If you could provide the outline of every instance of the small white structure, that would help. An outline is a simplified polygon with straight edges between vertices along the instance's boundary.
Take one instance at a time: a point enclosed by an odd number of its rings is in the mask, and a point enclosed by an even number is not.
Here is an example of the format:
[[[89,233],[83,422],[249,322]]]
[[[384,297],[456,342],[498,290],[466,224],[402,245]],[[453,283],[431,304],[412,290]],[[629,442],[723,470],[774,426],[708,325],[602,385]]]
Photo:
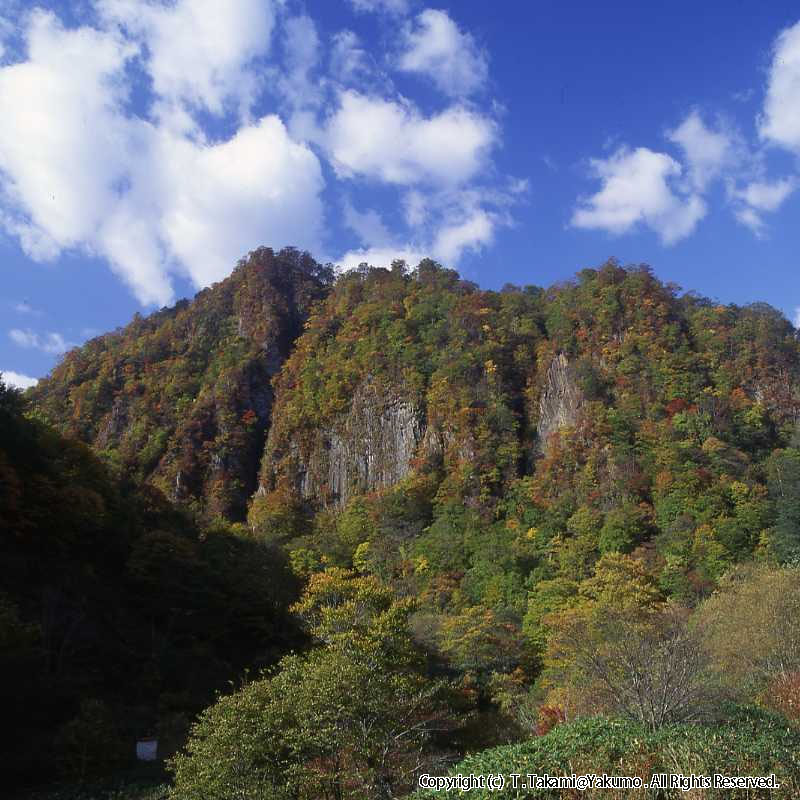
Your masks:
[[[138,760],[143,761],[153,761],[157,760],[158,739],[153,738],[144,739],[138,740],[136,746],[136,755]]]

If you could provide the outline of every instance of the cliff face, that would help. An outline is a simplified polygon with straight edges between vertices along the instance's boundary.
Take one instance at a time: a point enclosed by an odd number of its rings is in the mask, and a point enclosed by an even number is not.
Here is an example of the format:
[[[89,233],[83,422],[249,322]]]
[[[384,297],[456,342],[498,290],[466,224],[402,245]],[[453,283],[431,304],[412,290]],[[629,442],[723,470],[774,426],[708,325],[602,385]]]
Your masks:
[[[290,249],[276,253],[264,247],[243,260],[228,279],[199,293],[192,302],[184,301],[144,319],[137,317],[128,327],[96,339],[66,355],[63,362],[32,392],[33,402],[44,418],[61,431],[86,441],[130,475],[158,486],[171,498],[195,508],[207,516],[243,519],[248,498],[256,488],[259,463],[270,421],[273,401],[272,379],[287,358],[311,308],[327,291],[333,275],[307,255]]]
[[[550,435],[561,429],[575,425],[577,421],[583,398],[575,377],[574,370],[563,353],[558,353],[552,360],[548,368],[544,388],[540,396],[538,407],[538,420],[536,428],[536,444],[538,452],[545,453]]]
[[[317,501],[325,505],[342,506],[353,495],[389,487],[397,483],[410,472],[413,459],[425,430],[419,409],[397,392],[368,379],[355,390],[349,410],[330,425],[318,431],[305,453],[297,445],[291,448],[288,460],[283,466],[293,487],[303,499]],[[262,472],[270,483],[274,483],[276,470],[280,468],[276,461],[277,441],[268,441]]]
[[[415,470],[440,470],[465,498],[496,494],[504,483],[517,475],[522,462],[523,392],[536,355],[534,345],[538,338],[533,295],[482,292],[450,272],[425,261],[416,272],[376,270],[342,276],[330,296],[318,306],[296,348],[275,382],[276,396],[272,423],[261,471],[261,491],[287,490],[316,506],[342,506],[352,495],[391,487]]]

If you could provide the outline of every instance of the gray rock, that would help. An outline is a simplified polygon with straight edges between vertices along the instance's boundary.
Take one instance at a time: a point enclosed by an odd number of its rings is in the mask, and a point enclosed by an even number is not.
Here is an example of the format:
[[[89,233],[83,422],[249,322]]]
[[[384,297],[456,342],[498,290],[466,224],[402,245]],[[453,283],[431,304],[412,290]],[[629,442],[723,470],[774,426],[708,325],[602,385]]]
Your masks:
[[[536,430],[537,434],[537,449],[542,455],[546,450],[549,437],[560,429],[575,425],[584,399],[575,378],[574,371],[564,353],[558,353],[552,360],[547,372],[545,385],[539,399],[539,416]]]
[[[307,466],[302,472],[300,490],[303,498],[326,497],[335,505],[344,505],[351,495],[392,486],[398,482],[410,472],[412,459],[424,434],[424,427],[421,416],[414,406],[394,391],[381,388],[367,380],[355,393],[349,412],[334,426],[324,431],[308,460]]]

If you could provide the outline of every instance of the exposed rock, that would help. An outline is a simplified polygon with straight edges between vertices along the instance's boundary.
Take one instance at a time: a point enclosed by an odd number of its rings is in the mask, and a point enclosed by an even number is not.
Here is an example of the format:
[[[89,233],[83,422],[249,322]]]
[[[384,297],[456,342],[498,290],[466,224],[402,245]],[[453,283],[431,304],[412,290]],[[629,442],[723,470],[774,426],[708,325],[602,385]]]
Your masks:
[[[377,385],[367,379],[356,391],[348,413],[333,425],[319,432],[307,457],[303,455],[297,446],[292,446],[290,460],[294,465],[294,483],[303,498],[320,501],[325,505],[342,506],[352,495],[395,485],[411,471],[413,459],[425,433],[424,417],[415,406],[397,392]]]
[[[103,425],[98,433],[96,441],[98,447],[102,449],[117,444],[128,423],[128,416],[124,394],[119,394],[114,401],[112,408],[108,416],[107,422]]]
[[[561,428],[572,426],[576,423],[583,400],[582,394],[575,378],[573,370],[564,354],[559,352],[552,360],[548,369],[544,388],[539,401],[539,414],[537,426],[537,448],[540,453],[544,453],[550,436]]]

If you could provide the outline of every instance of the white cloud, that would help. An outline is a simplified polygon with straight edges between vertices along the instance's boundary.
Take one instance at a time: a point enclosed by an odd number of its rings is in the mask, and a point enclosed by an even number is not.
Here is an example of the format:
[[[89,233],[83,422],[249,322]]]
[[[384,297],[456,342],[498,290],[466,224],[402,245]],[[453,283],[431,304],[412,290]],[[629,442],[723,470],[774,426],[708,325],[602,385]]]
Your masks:
[[[307,146],[293,141],[282,122],[272,115],[240,125],[234,136],[209,144],[191,125],[174,125],[176,118],[192,119],[186,110],[155,123],[126,113],[126,68],[139,51],[117,31],[65,30],[51,13],[35,12],[27,29],[28,60],[0,69],[0,104],[5,118],[0,130],[0,172],[3,176],[0,221],[33,259],[54,259],[62,250],[79,247],[105,258],[144,303],[165,304],[173,298],[169,272],[182,271],[199,287],[226,276],[241,254],[264,242],[318,248],[322,223],[321,191],[324,185],[318,160]],[[220,70],[202,70],[197,97],[212,109],[226,91]],[[176,97],[183,91],[176,75],[168,70],[160,79]]]
[[[397,194],[405,224],[393,231],[376,210],[345,209],[345,221],[361,241],[343,261],[406,254],[410,262],[424,252],[449,263],[490,243],[498,226],[509,222],[504,210],[517,190],[498,188],[490,156],[500,137],[495,115],[458,100],[426,113],[394,91],[391,82],[352,31],[342,30],[330,40],[327,54],[313,19],[288,13],[284,0],[235,0],[221,5],[210,0],[94,0],[93,27],[66,28],[53,13],[37,10],[19,19],[17,63],[0,67],[0,228],[17,237],[30,258],[52,260],[69,250],[105,259],[144,304],[166,304],[173,298],[172,275],[185,275],[199,288],[225,277],[241,255],[261,243],[292,244],[320,253],[325,239],[322,166],[312,144],[352,192],[379,181]],[[430,74],[450,96],[464,95],[486,84],[486,58],[444,12],[427,10],[404,33],[403,69]],[[406,13],[406,2],[355,0],[356,10]],[[18,331],[18,343],[54,351],[63,343],[28,331]],[[285,117],[255,112],[269,95]]]
[[[678,193],[673,185],[683,172],[680,164],[668,155],[643,148],[632,150],[621,148],[607,159],[594,159],[590,162],[593,175],[602,181],[602,188],[579,207],[573,214],[572,225],[582,228],[599,229],[615,234],[626,233],[641,224],[657,232],[664,244],[672,244],[689,235],[706,212],[706,206],[702,198],[696,193]]]
[[[723,131],[715,131],[706,126],[698,112],[694,110],[677,128],[667,134],[667,138],[681,147],[684,151],[690,179],[695,190],[702,192],[711,180],[719,176],[723,170],[731,165],[735,154],[734,139],[731,134]]]
[[[759,133],[762,139],[800,154],[800,21],[788,28],[778,36],[774,46],[773,58],[769,74],[767,93],[762,115],[759,120]]]
[[[764,234],[763,212],[775,212],[798,186],[798,178],[783,178],[773,182],[763,181],[754,181],[748,184],[744,188],[735,190],[733,194],[735,205],[734,213],[739,222],[750,228],[758,237]]]
[[[75,346],[75,343],[66,341],[62,335],[58,333],[52,332],[40,335],[29,329],[24,330],[18,329],[10,329],[9,336],[14,343],[21,347],[32,349],[37,349],[49,354],[60,354],[65,352]]]
[[[392,184],[407,185],[422,183],[453,185],[469,181],[485,166],[488,154],[497,139],[496,125],[492,120],[462,106],[453,106],[435,115],[424,117],[413,105],[364,95],[350,89],[341,94],[340,108],[327,120],[323,142],[340,177],[362,176],[373,178]]]
[[[34,386],[38,383],[38,379],[19,373],[9,370],[0,370],[0,379],[8,386],[23,390]]]
[[[373,208],[363,212],[356,210],[350,201],[346,200],[344,204],[344,220],[346,225],[357,234],[362,241],[374,246],[384,246],[393,242],[394,238],[378,213]]]
[[[395,15],[401,15],[407,12],[409,5],[409,0],[349,0],[352,7],[359,12],[382,12]]]
[[[274,9],[271,0],[227,0],[223,3],[213,0],[179,0],[171,5],[154,0],[97,0],[96,5],[103,19],[121,26],[136,40],[146,45],[147,55],[144,65],[152,79],[154,92],[167,104],[186,103],[207,109],[216,114],[222,113],[226,102],[234,101],[245,115],[253,103],[258,88],[247,65],[254,59],[267,53],[274,24]]]
[[[411,245],[401,246],[381,247],[357,249],[349,251],[338,259],[337,266],[340,272],[351,270],[364,263],[377,267],[389,267],[394,260],[402,260],[412,267],[417,265],[425,256],[424,251],[417,249]]]
[[[776,211],[784,201],[797,187],[797,179],[785,178],[772,182],[752,182],[736,195],[750,206],[762,211]]]
[[[262,242],[319,246],[323,212],[319,195],[324,185],[317,157],[307,147],[292,140],[278,117],[273,115],[240,129],[232,139],[210,147],[199,148],[184,140],[165,139],[161,163],[169,167],[166,203],[162,213],[162,236],[172,253],[185,267],[197,285],[203,286],[227,276],[238,256]]]
[[[404,241],[393,234],[374,210],[357,212],[348,201],[345,205],[345,219],[348,226],[358,234],[363,246],[344,255],[339,262],[347,268],[357,265],[365,260],[376,265],[386,265],[392,261],[391,253],[404,253],[402,257],[410,263],[423,257],[431,257],[449,266],[456,266],[466,251],[476,252],[491,244],[498,226],[511,223],[505,208],[515,201],[511,193],[484,188],[443,190],[426,195],[412,190],[406,194],[405,201],[413,241]]]
[[[366,51],[362,46],[359,37],[352,30],[343,30],[332,36],[332,45],[330,59],[330,67],[332,76],[346,85],[356,81],[363,81],[369,77],[372,70],[370,59]]]
[[[35,257],[54,257],[61,248],[73,246],[93,236],[104,210],[114,202],[113,182],[125,174],[124,158],[128,137],[126,120],[112,111],[125,100],[125,91],[115,79],[133,51],[118,38],[86,28],[66,32],[51,13],[34,12],[27,33],[29,60],[0,69],[0,105],[3,109],[4,123],[0,128],[0,168],[8,177],[3,187],[15,206],[28,209],[26,219],[6,213],[6,224],[28,240],[27,251]]]
[[[402,201],[407,224],[412,227],[421,226],[428,217],[428,199],[425,194],[417,190],[412,189],[405,193]]]
[[[454,264],[458,262],[465,250],[479,250],[492,242],[495,228],[495,222],[491,214],[483,209],[475,209],[468,217],[459,222],[444,225],[437,233],[433,245],[433,253],[437,259],[447,264]]]
[[[24,314],[38,315],[42,313],[25,301],[15,303],[14,309],[17,313]]]
[[[480,50],[471,34],[461,31],[445,11],[427,8],[417,16],[415,26],[408,26],[404,29],[402,46],[404,50],[398,61],[398,66],[401,70],[425,75],[444,93],[453,97],[466,96],[484,87],[488,77],[488,66],[486,54]]]
[[[311,78],[311,73],[318,64],[320,56],[320,42],[315,23],[310,17],[304,15],[288,18],[283,27],[285,57],[283,69],[275,70],[277,87],[293,108],[317,107],[323,99],[320,82]]]

